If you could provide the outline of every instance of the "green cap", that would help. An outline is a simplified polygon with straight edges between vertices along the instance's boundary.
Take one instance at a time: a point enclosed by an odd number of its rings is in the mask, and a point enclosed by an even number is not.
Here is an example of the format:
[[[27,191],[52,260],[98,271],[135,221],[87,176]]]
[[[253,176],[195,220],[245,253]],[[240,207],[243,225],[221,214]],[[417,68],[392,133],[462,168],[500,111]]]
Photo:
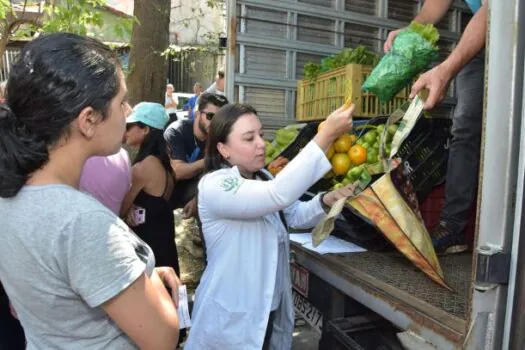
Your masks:
[[[158,129],[163,130],[169,120],[169,116],[166,111],[163,105],[158,103],[148,102],[141,102],[135,105],[130,116],[127,117],[126,122],[127,124],[140,122],[150,127]]]

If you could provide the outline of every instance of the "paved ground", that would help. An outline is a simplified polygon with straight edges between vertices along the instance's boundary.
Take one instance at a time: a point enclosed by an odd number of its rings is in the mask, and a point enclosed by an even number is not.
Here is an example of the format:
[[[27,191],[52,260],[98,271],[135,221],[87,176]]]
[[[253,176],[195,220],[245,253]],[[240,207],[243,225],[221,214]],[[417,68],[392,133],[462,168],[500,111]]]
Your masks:
[[[182,220],[181,211],[175,211],[176,235],[176,242],[178,250],[181,273],[181,282],[186,285],[191,299],[198,284],[203,269],[202,250],[199,243],[199,238],[198,229],[194,221],[188,220]],[[320,336],[305,322],[301,320],[296,321],[296,327],[293,336],[293,350],[317,350]]]

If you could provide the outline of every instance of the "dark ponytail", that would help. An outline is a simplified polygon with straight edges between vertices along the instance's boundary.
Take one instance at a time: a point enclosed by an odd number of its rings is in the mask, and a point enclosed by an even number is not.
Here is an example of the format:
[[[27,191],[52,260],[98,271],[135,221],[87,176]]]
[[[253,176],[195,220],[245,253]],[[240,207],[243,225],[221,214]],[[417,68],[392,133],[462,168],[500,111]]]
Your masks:
[[[110,103],[119,91],[118,59],[109,48],[97,40],[68,33],[58,33],[37,38],[26,45],[22,50],[18,60],[11,70],[6,89],[7,105],[0,105],[0,198],[14,197],[35,171],[43,167],[49,159],[49,150],[60,140],[68,135],[71,123],[75,120],[83,109],[89,106],[100,112],[104,121]]]
[[[35,134],[30,133],[26,127],[22,125],[11,110],[5,105],[0,105],[0,197],[12,197],[16,195],[19,190],[28,179],[29,175],[38,169],[40,165],[46,162],[48,158],[47,146],[44,140],[39,139]]]

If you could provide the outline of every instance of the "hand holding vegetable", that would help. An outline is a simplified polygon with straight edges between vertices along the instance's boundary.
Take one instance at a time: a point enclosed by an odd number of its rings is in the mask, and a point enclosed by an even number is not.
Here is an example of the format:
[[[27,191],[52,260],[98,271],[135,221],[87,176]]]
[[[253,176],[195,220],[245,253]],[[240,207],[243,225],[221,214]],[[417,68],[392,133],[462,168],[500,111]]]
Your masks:
[[[409,27],[390,33],[389,38],[385,44],[385,49],[389,49],[388,53],[384,56],[368,77],[362,86],[363,90],[373,93],[378,96],[380,102],[388,102],[400,91],[411,82],[414,77],[419,73],[426,70],[436,56],[438,51],[436,44],[439,39],[439,34],[433,25],[429,24],[425,25],[416,22],[412,22]]]
[[[349,108],[347,106],[343,106],[330,114],[327,118],[322,127],[313,139],[325,153],[327,152],[331,144],[340,136],[348,132],[352,127],[353,121],[352,114],[356,106],[352,104]]]
[[[404,30],[406,30],[406,28],[402,28],[390,32],[384,44],[384,46],[383,48],[385,53],[389,52],[391,50],[394,40],[399,33]]]
[[[428,110],[434,108],[436,104],[442,101],[446,95],[447,90],[450,84],[452,77],[452,73],[447,67],[441,64],[421,75],[412,87],[410,98],[413,98],[424,88],[428,89],[429,93],[424,105],[424,109]]]

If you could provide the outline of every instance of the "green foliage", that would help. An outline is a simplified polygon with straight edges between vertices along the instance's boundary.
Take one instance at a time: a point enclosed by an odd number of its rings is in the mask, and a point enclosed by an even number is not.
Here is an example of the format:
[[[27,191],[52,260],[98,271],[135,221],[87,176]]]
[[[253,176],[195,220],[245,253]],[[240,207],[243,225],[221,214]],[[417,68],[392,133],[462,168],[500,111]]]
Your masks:
[[[320,65],[310,62],[304,65],[304,71],[305,79],[314,79],[321,73],[342,67],[348,64],[376,65],[379,59],[377,54],[369,52],[364,46],[360,45],[354,49],[350,48],[345,49],[337,55],[331,56],[323,59]]]
[[[70,32],[82,35],[94,35],[88,32],[89,27],[101,28],[103,24],[102,12],[98,9],[106,4],[106,0],[65,0],[61,5],[47,5],[44,10],[47,15],[47,19],[43,24],[40,30],[47,33],[58,32]]]
[[[4,19],[8,16],[6,15],[11,12],[12,8],[11,9],[11,4],[9,0],[0,0],[0,19]]]
[[[96,36],[96,33],[89,31],[102,28],[104,26],[103,15],[103,9],[106,5],[106,0],[64,0],[57,4],[44,6],[42,16],[36,21],[25,21],[25,25],[16,27],[10,34],[11,37],[22,38],[31,36],[33,31],[37,30],[40,32],[50,33],[57,32],[70,32],[82,35]],[[14,12],[10,0],[0,0],[0,22],[4,22],[5,27],[15,20],[23,20],[23,18],[18,18],[19,13]],[[118,23],[113,26],[113,28],[118,37],[123,38],[130,36],[133,24],[137,21],[134,17],[127,19],[120,19]]]

